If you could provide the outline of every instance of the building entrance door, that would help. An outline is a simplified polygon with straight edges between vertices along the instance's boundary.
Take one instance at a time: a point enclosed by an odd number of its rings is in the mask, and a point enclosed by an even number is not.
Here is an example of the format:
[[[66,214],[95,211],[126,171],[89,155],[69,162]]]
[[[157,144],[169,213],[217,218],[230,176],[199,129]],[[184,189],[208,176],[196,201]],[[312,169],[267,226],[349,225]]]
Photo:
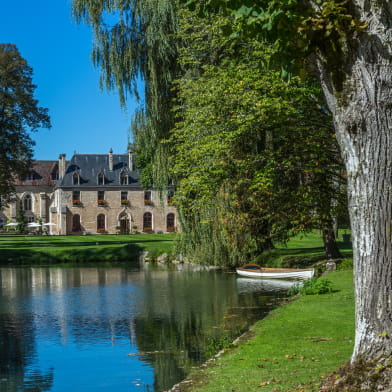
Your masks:
[[[120,233],[123,234],[127,234],[131,231],[129,230],[130,228],[129,219],[125,217],[122,217],[120,220]]]

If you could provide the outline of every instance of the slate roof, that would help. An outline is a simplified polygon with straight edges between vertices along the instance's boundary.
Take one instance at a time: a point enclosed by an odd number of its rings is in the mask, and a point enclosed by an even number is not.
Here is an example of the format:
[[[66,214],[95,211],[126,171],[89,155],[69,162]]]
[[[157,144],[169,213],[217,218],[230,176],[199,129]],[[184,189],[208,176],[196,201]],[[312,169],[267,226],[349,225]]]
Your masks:
[[[30,185],[35,186],[54,186],[56,183],[56,177],[53,177],[58,170],[58,161],[37,160],[33,162],[32,168],[30,171],[28,176],[24,179],[19,179],[16,175],[14,181],[14,185],[19,186],[26,186]]]
[[[113,158],[113,170],[109,171],[109,154],[75,154],[67,164],[65,174],[63,178],[59,180],[57,186],[62,188],[67,187],[77,188],[78,187],[100,187],[104,188],[109,187],[116,187],[127,188],[140,187],[138,170],[130,170],[128,164],[129,159],[128,154],[112,154]],[[121,172],[128,174],[128,185],[121,184],[120,179]],[[73,180],[74,173],[78,173],[80,180],[79,185],[75,184]],[[103,174],[104,178],[104,184],[98,184],[98,178],[99,174]]]

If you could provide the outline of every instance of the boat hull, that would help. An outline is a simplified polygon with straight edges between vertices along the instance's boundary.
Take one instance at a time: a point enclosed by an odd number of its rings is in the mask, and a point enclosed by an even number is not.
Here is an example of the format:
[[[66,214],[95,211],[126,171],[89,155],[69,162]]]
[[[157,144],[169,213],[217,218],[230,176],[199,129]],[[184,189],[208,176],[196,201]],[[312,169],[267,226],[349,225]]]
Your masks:
[[[248,265],[236,269],[237,274],[241,276],[248,277],[260,278],[271,279],[296,279],[300,280],[309,279],[314,276],[314,269],[290,269],[268,268],[263,268],[259,266],[253,265]]]

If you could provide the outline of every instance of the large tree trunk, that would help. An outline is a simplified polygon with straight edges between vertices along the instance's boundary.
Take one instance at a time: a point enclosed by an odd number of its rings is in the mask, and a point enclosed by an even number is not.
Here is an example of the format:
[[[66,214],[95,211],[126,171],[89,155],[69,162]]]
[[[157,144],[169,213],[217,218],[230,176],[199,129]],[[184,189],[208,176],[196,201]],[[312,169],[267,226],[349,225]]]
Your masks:
[[[392,4],[385,2],[364,2],[356,1],[354,6],[361,20],[369,23],[366,32],[357,34],[347,43],[349,52],[343,60],[343,66],[331,71],[330,59],[320,56],[317,61],[320,79],[330,108],[333,113],[337,136],[346,166],[348,178],[349,207],[353,241],[356,306],[356,323],[355,346],[351,361],[353,366],[361,361],[391,368],[392,347],[392,222],[391,218],[392,206],[392,106],[392,35],[391,24]]]

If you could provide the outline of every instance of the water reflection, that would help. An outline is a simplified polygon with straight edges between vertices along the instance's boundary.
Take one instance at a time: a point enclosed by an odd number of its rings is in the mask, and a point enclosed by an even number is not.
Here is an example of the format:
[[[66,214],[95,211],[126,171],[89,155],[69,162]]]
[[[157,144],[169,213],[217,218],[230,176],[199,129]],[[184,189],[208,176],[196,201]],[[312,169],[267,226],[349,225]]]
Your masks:
[[[240,277],[242,278],[237,278],[237,282],[238,292],[241,293],[262,291],[266,293],[271,293],[271,294],[289,290],[297,282],[293,280],[273,279],[247,278]]]
[[[220,348],[225,341],[232,341],[255,317],[260,318],[272,307],[276,306],[276,299],[286,287],[275,288],[272,294],[250,279],[238,278],[233,274],[201,270],[180,271],[163,268],[135,265],[130,268],[0,268],[0,392],[33,391],[117,391],[159,391],[166,390],[186,376],[191,367],[199,365]]]

